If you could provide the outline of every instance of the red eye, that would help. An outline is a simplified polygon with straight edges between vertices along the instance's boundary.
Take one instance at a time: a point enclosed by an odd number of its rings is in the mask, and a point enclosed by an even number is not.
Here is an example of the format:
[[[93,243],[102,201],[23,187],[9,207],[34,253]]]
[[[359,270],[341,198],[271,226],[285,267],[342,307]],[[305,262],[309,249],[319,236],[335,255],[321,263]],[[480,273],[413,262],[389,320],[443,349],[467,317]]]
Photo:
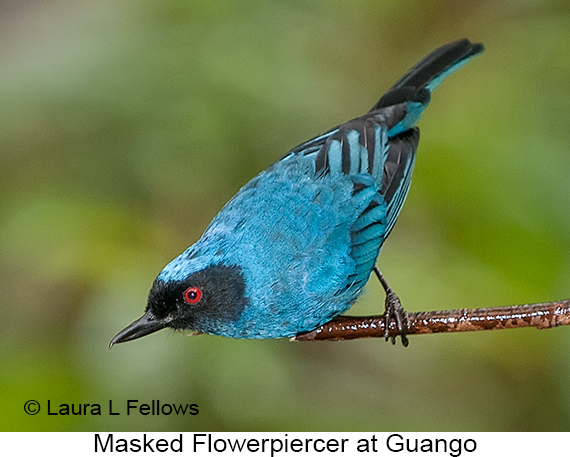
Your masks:
[[[199,288],[195,287],[189,287],[184,293],[184,298],[186,302],[190,304],[194,304],[198,303],[201,299],[202,295],[202,291]]]

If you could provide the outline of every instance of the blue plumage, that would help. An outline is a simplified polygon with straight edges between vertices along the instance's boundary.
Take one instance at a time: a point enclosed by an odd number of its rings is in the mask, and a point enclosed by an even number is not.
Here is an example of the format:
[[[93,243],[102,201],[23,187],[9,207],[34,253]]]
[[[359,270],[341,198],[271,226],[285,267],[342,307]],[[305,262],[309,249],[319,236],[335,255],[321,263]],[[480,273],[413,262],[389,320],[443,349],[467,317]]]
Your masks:
[[[250,181],[230,200],[213,220],[199,241],[167,265],[158,276],[150,293],[145,315],[119,333],[110,344],[137,338],[165,327],[184,329],[236,338],[270,338],[289,337],[318,327],[350,308],[362,291],[374,268],[382,244],[392,229],[409,189],[419,135],[416,125],[429,101],[431,92],[451,73],[483,50],[482,45],[461,40],[442,47],[423,59],[396,83],[365,115],[347,122],[299,146]],[[379,276],[388,293],[386,318],[397,320],[400,331],[404,337],[405,312],[383,278]]]

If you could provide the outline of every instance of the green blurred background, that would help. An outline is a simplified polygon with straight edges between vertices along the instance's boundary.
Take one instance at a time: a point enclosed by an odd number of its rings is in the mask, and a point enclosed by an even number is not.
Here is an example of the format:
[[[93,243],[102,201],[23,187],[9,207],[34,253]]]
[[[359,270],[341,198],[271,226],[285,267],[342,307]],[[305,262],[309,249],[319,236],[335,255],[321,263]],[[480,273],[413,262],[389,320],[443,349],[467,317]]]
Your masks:
[[[1,1],[0,7],[0,430],[144,431],[149,430],[275,431],[428,430],[511,431],[570,430],[570,328],[416,336],[407,349],[375,339],[340,343],[291,343],[285,340],[240,341],[208,336],[192,337],[165,331],[107,350],[110,337],[142,313],[152,280],[165,264],[198,239],[212,217],[245,182],[297,144],[364,111],[416,61],[441,44],[464,37],[484,42],[487,52],[452,77],[437,91],[421,123],[422,135],[412,188],[396,228],[381,253],[380,266],[409,311],[531,303],[570,297],[570,6],[566,1],[412,1],[406,0],[290,1],[114,1]],[[126,416],[123,405],[128,401],[199,404],[198,416]],[[116,403],[123,411],[122,416],[47,416],[47,399],[54,403]],[[374,280],[350,313],[380,314],[385,296]],[[40,402],[43,410],[36,416],[25,415],[22,405],[31,398]]]

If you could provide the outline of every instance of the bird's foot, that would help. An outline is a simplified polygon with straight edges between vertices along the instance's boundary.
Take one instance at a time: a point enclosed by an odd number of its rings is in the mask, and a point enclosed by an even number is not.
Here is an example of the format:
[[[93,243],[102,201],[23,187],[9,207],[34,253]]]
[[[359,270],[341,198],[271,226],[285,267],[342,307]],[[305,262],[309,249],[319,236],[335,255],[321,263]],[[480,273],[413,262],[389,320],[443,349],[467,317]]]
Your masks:
[[[384,336],[387,342],[390,338],[389,333],[390,324],[394,322],[401,338],[402,343],[404,347],[407,347],[409,343],[406,333],[410,331],[410,325],[407,313],[402,306],[399,298],[391,289],[387,293],[385,302],[384,327]],[[392,344],[395,344],[396,340],[396,336],[391,337]]]

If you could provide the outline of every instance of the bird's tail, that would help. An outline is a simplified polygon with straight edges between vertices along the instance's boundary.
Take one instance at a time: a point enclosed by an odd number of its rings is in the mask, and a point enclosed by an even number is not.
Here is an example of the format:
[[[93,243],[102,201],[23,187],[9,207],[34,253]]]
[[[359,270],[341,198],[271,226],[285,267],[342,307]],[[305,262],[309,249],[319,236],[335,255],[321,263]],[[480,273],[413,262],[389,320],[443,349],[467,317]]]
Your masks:
[[[485,49],[481,43],[472,43],[467,39],[463,39],[445,45],[437,49],[420,61],[395,83],[378,101],[373,107],[371,111],[402,103],[406,103],[410,112],[404,123],[390,134],[394,135],[413,127],[430,101],[431,92],[439,86],[447,76],[463,66],[471,59],[481,53]],[[410,103],[419,105],[409,107]]]

